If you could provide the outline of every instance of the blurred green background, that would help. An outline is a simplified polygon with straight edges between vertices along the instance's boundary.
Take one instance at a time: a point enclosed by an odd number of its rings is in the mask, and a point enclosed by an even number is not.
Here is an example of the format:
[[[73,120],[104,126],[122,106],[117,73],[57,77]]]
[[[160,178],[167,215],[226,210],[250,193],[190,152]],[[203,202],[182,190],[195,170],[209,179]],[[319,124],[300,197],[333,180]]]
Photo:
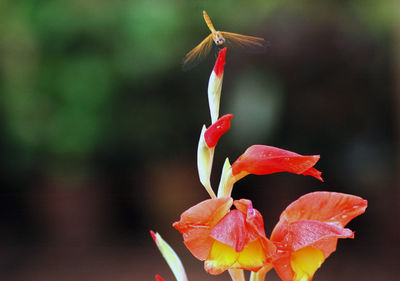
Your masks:
[[[271,45],[265,53],[228,49],[220,113],[233,113],[232,128],[221,140],[217,148],[212,181],[217,186],[224,159],[228,156],[232,162],[251,144],[268,144],[305,154],[322,154],[317,168],[323,172],[325,183],[319,183],[314,178],[283,174],[258,177],[250,176],[235,185],[234,198],[250,198],[264,215],[266,232],[270,233],[284,207],[304,193],[319,190],[337,191],[359,195],[369,200],[368,211],[349,226],[356,231],[356,240],[340,241],[338,249],[316,274],[315,280],[397,280],[399,274],[397,249],[400,245],[399,139],[400,121],[400,4],[395,0],[256,1],[96,0],[77,1],[1,0],[0,8],[0,280],[152,280],[157,272],[169,280],[174,280],[148,233],[149,228],[158,231],[178,252],[187,268],[190,280],[229,280],[227,274],[216,277],[205,274],[199,261],[195,260],[182,245],[180,234],[170,226],[182,211],[207,197],[198,180],[196,165],[197,143],[202,124],[210,125],[206,93],[208,80],[214,60],[213,54],[188,73],[181,70],[182,57],[209,34],[201,12],[207,10],[217,29],[264,37]],[[268,280],[278,280],[273,272]]]

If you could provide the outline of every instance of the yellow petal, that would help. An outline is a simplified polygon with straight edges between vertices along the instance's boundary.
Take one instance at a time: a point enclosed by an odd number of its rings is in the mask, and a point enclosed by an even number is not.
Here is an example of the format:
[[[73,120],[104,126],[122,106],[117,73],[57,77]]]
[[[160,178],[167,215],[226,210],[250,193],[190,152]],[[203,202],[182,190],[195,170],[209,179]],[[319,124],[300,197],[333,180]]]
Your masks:
[[[218,241],[215,241],[212,247],[209,255],[205,262],[204,266],[206,271],[211,274],[217,275],[223,272],[233,265],[237,260],[239,256],[239,253],[235,251],[232,247],[222,243]]]
[[[307,281],[311,280],[316,270],[320,267],[323,262],[325,258],[323,253],[320,249],[309,246],[296,251],[291,254],[291,266],[294,273],[294,281]]]
[[[264,253],[263,249],[259,240],[256,240],[246,245],[246,246],[240,254],[238,260],[238,262],[243,269],[251,270],[255,271],[259,269],[263,266],[266,261],[266,257]]]

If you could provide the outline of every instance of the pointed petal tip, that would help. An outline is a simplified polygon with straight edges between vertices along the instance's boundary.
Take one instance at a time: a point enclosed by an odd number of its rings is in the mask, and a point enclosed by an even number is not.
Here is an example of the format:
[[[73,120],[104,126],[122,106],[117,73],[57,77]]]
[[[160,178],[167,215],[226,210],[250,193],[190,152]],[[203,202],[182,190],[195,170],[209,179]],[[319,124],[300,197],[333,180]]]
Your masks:
[[[312,170],[314,170],[313,173],[308,174],[304,174],[304,175],[308,175],[312,176],[317,179],[321,181],[322,182],[324,182],[324,180],[321,175],[322,175],[322,172],[319,171],[315,169]]]
[[[220,50],[218,54],[217,60],[216,62],[213,70],[218,78],[222,78],[221,77],[223,73],[225,64],[225,60],[226,52],[227,48],[226,47],[221,50]]]
[[[354,239],[355,235],[355,233],[349,229],[345,228],[346,231],[347,229],[348,234],[347,232],[346,238],[349,238]]]
[[[160,275],[156,274],[155,277],[156,281],[165,281]]]
[[[152,239],[155,241],[153,242],[157,242],[156,239],[157,241],[156,233],[152,230],[150,230],[150,235],[151,233]]]
[[[182,232],[186,230],[186,228],[184,224],[180,221],[177,221],[173,223],[172,226],[173,227],[178,230],[178,231],[182,233]]]
[[[309,174],[309,175],[314,177],[322,182],[324,182],[324,180],[321,175],[323,175],[321,174],[323,173],[318,170],[314,168],[311,169],[314,170],[315,170],[313,174]],[[314,159],[315,159],[315,163],[319,161],[320,159],[320,155],[313,155]]]

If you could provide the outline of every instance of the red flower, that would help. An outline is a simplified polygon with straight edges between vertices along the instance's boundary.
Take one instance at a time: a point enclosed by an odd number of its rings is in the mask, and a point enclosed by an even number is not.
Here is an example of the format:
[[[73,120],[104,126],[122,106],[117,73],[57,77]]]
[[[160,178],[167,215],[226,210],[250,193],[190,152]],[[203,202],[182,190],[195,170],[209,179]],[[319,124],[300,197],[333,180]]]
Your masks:
[[[280,172],[289,172],[297,174],[308,175],[312,176],[322,181],[321,172],[312,167],[318,162],[320,155],[303,156],[293,152],[274,147],[263,145],[253,145],[246,150],[232,165],[232,175],[239,179],[249,174],[263,175]]]
[[[256,271],[266,264],[268,259],[275,251],[275,247],[265,236],[263,220],[261,215],[257,210],[253,208],[250,200],[243,199],[234,201],[229,197],[222,197],[224,198],[211,199],[203,201],[182,213],[180,221],[174,223],[173,226],[182,233],[185,245],[196,258],[205,261],[204,266],[206,271],[212,274],[220,274],[226,270],[235,268]],[[229,211],[233,203],[237,209]]]
[[[160,275],[156,274],[155,276],[156,280],[157,281],[165,281]]]
[[[230,129],[230,121],[234,115],[230,114],[226,114],[218,119],[217,121],[208,128],[207,129],[204,134],[204,138],[206,143],[209,148],[215,147],[219,139],[224,133]]]
[[[329,255],[336,250],[336,247],[338,238],[353,238],[354,234],[351,230],[343,227],[351,220],[364,212],[367,206],[367,201],[361,198],[356,196],[332,192],[314,192],[303,196],[288,206],[282,214],[278,223],[272,232],[271,239],[277,247],[277,252],[272,261],[273,266],[283,281],[307,281],[311,280],[315,272]]]

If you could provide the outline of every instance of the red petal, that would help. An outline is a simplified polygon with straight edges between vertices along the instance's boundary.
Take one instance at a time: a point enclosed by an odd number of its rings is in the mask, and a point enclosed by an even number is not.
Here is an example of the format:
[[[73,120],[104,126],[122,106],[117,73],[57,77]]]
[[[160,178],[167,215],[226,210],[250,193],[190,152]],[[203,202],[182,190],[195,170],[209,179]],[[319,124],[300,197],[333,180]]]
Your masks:
[[[271,234],[270,238],[275,244],[279,249],[287,249],[288,247],[291,243],[288,239],[289,237],[288,233],[289,229],[289,222],[285,219],[281,218],[277,224],[274,228]]]
[[[202,229],[202,225],[197,227],[193,227],[192,229],[188,229],[183,235],[185,245],[192,254],[198,259],[202,261],[206,259],[215,240],[209,236],[210,230],[209,228]]]
[[[354,238],[353,232],[349,229],[338,226],[332,224],[315,221],[298,221],[290,224],[289,235],[291,235],[291,239],[292,243],[291,248],[294,250],[298,250],[305,247],[310,246],[317,248],[323,246],[327,246],[331,251],[331,246],[317,243],[322,240],[328,239],[335,238],[336,240],[339,238]],[[319,248],[325,253],[324,248]]]
[[[195,257],[203,261],[207,256],[214,240],[209,235],[212,228],[228,213],[233,201],[232,198],[224,197],[226,198],[209,199],[201,202],[182,213],[180,221],[174,223],[173,226],[174,227],[183,234],[184,242],[187,247]]]
[[[241,200],[236,200],[233,202],[234,206],[244,214],[247,215],[248,209],[253,209],[252,202],[251,200],[245,199],[239,199]]]
[[[226,52],[227,48],[226,47],[219,51],[217,60],[215,64],[214,69],[213,69],[216,75],[216,77],[217,75],[220,79],[223,73],[225,64],[225,60]]]
[[[344,226],[354,218],[364,213],[367,207],[367,201],[357,196],[333,192],[313,192],[303,196],[289,205],[281,215],[281,219],[285,218],[290,222],[301,220],[313,220],[325,222],[335,223],[339,225]]]
[[[165,281],[162,277],[157,274],[156,273],[155,277],[157,281]]]
[[[242,200],[235,200],[233,204],[234,204],[236,208],[246,215],[246,226],[249,232],[249,241],[253,241],[257,239],[261,236],[263,237],[267,236],[265,234],[263,218],[260,212],[252,207],[252,203],[250,200],[244,199],[240,199]]]
[[[260,242],[264,250],[265,257],[270,257],[276,252],[276,248],[273,242],[266,238],[264,227],[263,217],[260,212],[252,207],[252,201],[245,199],[241,199],[239,200],[235,200],[234,203],[235,207],[243,213],[246,214],[246,227],[248,231],[249,242],[256,241],[254,240],[260,239]]]
[[[271,237],[271,241],[276,243],[278,250],[273,258],[273,264],[276,271],[282,280],[287,281],[293,281],[293,272],[291,268],[291,254],[295,251],[300,250],[309,246],[316,248],[322,251],[325,259],[334,251],[336,250],[337,240],[340,238],[353,238],[353,233],[351,230],[332,224],[315,221],[297,221],[289,224],[286,220],[280,220]],[[276,238],[280,238],[278,242],[275,242]]]
[[[303,173],[302,174],[306,176],[308,176],[306,175],[312,176],[323,182],[324,181],[321,176],[322,173],[316,169],[314,168],[310,168],[310,169],[306,171]]]
[[[246,244],[248,243],[248,234],[247,230],[245,226],[245,215],[238,210],[233,210],[228,213],[212,230],[210,233],[211,237],[220,242],[230,246],[237,252],[241,252]]]
[[[208,147],[210,148],[215,147],[219,139],[224,133],[230,129],[230,121],[234,115],[230,114],[226,114],[220,118],[205,131],[204,135],[205,141]]]
[[[279,256],[279,258],[273,261],[273,266],[276,272],[283,281],[293,281],[293,272],[290,265],[290,254],[291,253],[287,252],[283,255]]]
[[[318,162],[320,155],[307,156],[303,156],[293,152],[274,147],[262,145],[253,145],[246,150],[232,165],[232,174],[236,175],[242,172],[259,175],[264,175],[279,172],[289,172],[297,174],[310,175],[322,180],[320,172],[312,167]]]
[[[213,226],[221,219],[227,214],[233,202],[232,198],[226,197],[222,197],[224,198],[209,199],[201,202],[190,208],[181,214],[181,218],[180,221],[174,223],[174,227],[180,231],[184,231],[184,227],[188,225],[202,225]]]

